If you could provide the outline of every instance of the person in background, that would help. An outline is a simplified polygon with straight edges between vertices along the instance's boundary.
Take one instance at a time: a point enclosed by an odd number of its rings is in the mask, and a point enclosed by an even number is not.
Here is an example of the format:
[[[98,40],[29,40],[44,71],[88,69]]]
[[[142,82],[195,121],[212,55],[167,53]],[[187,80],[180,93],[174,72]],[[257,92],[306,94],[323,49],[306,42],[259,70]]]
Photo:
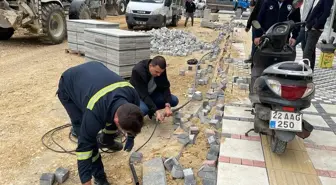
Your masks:
[[[184,26],[185,26],[186,28],[189,17],[191,18],[191,26],[193,26],[194,20],[194,13],[196,9],[196,7],[195,3],[191,0],[187,0],[185,4],[186,12],[186,18]]]
[[[264,0],[253,0],[250,2],[250,6],[254,8],[253,9],[251,13],[247,22],[247,24],[245,28],[245,30],[247,33],[250,29],[252,27],[252,45],[250,57],[246,60],[245,59],[245,63],[252,63],[252,58],[255,51],[256,45],[254,43],[255,34],[255,30],[252,26],[252,23],[253,20],[257,20],[258,15],[262,4]]]
[[[151,120],[154,114],[156,114],[156,119],[159,121],[163,121],[164,117],[168,117],[172,115],[171,107],[174,107],[178,105],[179,101],[177,97],[171,94],[170,89],[170,83],[167,76],[166,67],[167,66],[165,58],[161,56],[157,56],[152,59],[143,60],[138,63],[133,67],[130,82],[134,87],[137,91],[141,99],[140,108],[144,116],[148,115]],[[164,109],[163,115],[159,110]]]
[[[302,12],[307,16],[305,29],[306,33],[306,38],[305,36],[306,41],[303,53],[303,59],[309,59],[312,70],[314,70],[315,63],[316,57],[316,45],[323,31],[325,23],[326,23],[328,17],[329,17],[331,10],[332,5],[333,7],[333,1],[331,0],[305,0],[304,3],[304,10],[309,10],[308,13],[306,12]]]

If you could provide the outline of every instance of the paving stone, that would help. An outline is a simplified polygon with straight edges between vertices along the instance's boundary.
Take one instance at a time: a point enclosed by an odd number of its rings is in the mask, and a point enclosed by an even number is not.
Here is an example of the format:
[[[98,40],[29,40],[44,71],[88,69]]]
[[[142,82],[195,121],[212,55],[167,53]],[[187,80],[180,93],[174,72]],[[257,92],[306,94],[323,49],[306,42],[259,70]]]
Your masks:
[[[189,135],[185,133],[184,134],[180,134],[178,137],[178,141],[183,144],[184,144],[184,145],[189,143],[190,142]]]
[[[220,111],[224,111],[224,104],[217,104],[216,107],[216,109]]]
[[[190,139],[189,143],[191,144],[195,144],[196,137],[197,136],[192,134],[190,135],[189,136],[189,141]]]
[[[216,119],[221,121],[223,117],[224,113],[224,111],[218,111],[218,109],[215,113],[214,119]]]
[[[312,162],[315,169],[323,170],[327,170],[336,171],[336,161],[334,156],[336,156],[336,151],[332,151],[316,149],[312,148],[306,148],[307,150],[307,152]]]
[[[336,114],[336,105],[324,104],[320,103],[322,104],[320,104],[321,106],[327,113],[332,114]]]
[[[195,126],[191,126],[193,127],[190,127],[190,134],[192,134],[197,135],[199,132],[199,128]]]
[[[211,144],[213,145],[210,145],[210,150],[209,151],[211,154],[218,155],[220,151],[220,145],[215,144]]]
[[[203,99],[202,93],[200,91],[196,91],[193,95],[193,99],[200,101]]]
[[[309,108],[304,109],[302,112],[311,112],[318,113],[318,112],[312,103]]]
[[[203,101],[202,106],[204,109],[209,105],[209,101]]]
[[[158,157],[153,159],[152,159],[143,163],[143,183],[141,184],[152,185],[167,185],[166,178],[165,169],[163,163],[162,158]]]
[[[164,165],[167,171],[168,170],[170,173],[172,170],[174,165],[178,165],[178,166],[180,165],[178,161],[175,157],[171,157],[169,158],[164,161]]]
[[[237,184],[244,185],[269,185],[267,173],[265,168],[259,168],[241,165],[235,164],[225,163],[221,163],[221,161],[218,165],[218,173],[217,184],[220,185],[224,185],[228,184],[233,185],[239,185]]]
[[[62,183],[66,181],[68,179],[69,175],[69,170],[62,167],[60,167],[56,169],[55,174],[55,178],[58,183]]]
[[[250,129],[254,127],[253,122],[242,121],[227,119],[223,119],[222,122],[222,131],[223,133],[227,133],[234,134],[243,135]],[[249,136],[258,136],[260,135],[256,133],[252,131],[252,132],[249,133]]]
[[[183,170],[184,176],[185,181],[184,182],[185,185],[196,185],[196,181],[194,175],[194,174],[191,168],[188,168]]]
[[[247,107],[243,107],[229,106],[225,106],[224,111],[224,117],[234,117],[245,118],[249,118],[253,119],[255,117],[248,111],[245,110],[251,110],[251,108]]]
[[[217,165],[217,161],[215,160],[205,160],[203,163],[203,165],[207,165],[212,167],[216,167]]]
[[[210,129],[206,129],[205,132],[206,137],[209,138],[211,136],[215,136],[215,131]],[[214,137],[214,139],[215,139],[215,138]]]
[[[216,105],[216,100],[209,100],[209,106],[213,107],[214,106]]]
[[[184,175],[182,167],[179,165],[173,165],[172,169],[171,174],[173,178],[181,179],[184,178]]]
[[[216,144],[216,145],[220,143],[217,143],[217,141],[215,137],[216,136],[211,135],[213,136],[208,137],[208,143],[211,145]]]
[[[336,135],[332,132],[327,131],[313,130],[308,138],[305,139],[305,143],[306,142],[317,145],[331,146],[336,147]]]
[[[220,121],[216,119],[211,119],[209,124],[214,127],[217,128],[219,125]]]
[[[197,173],[200,178],[205,179],[203,178],[207,179],[211,179],[213,180],[217,179],[217,171],[216,167],[212,167],[205,165],[204,165],[199,169],[198,173]]]
[[[131,162],[140,163],[141,162],[143,158],[143,154],[139,152],[133,152],[131,155],[131,159],[130,157]]]
[[[328,125],[321,116],[317,115],[303,114],[303,119],[306,120],[306,121],[314,126],[326,127],[330,127]]]
[[[43,173],[40,178],[40,185],[53,185],[53,184],[55,181],[55,174],[53,173]]]
[[[322,185],[335,185],[336,183],[336,178],[325,177],[319,176],[320,182],[321,180]]]
[[[185,76],[185,70],[183,69],[182,68],[179,72],[180,77],[181,76]]]
[[[210,179],[202,179],[202,185],[217,185],[217,179],[214,180]]]
[[[230,138],[226,138],[224,143],[221,144],[220,151],[220,156],[224,156],[231,157],[246,159],[262,161],[264,161],[264,156],[261,144],[260,142],[246,140],[242,140]]]

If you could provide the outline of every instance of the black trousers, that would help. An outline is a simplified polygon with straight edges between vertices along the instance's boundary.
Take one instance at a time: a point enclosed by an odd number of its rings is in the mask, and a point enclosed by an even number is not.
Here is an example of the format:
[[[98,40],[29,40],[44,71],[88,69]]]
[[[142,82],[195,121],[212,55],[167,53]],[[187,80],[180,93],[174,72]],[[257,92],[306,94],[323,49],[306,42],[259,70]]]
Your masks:
[[[67,113],[70,118],[73,130],[80,140],[80,135],[81,125],[83,114],[82,110],[78,107],[81,107],[75,103],[71,98],[69,94],[66,90],[66,84],[64,83],[64,79],[61,77],[58,88],[57,93],[59,99],[65,109]],[[93,150],[92,159],[92,175],[96,178],[105,178],[106,176],[105,171],[104,173],[104,168],[98,148],[97,148]],[[113,124],[106,126],[104,130],[117,130],[116,126]]]
[[[316,57],[316,45],[322,33],[321,31],[317,30],[308,30],[306,33],[306,42],[303,53],[303,59],[307,58],[308,59],[310,60],[310,64],[313,71],[314,70]]]

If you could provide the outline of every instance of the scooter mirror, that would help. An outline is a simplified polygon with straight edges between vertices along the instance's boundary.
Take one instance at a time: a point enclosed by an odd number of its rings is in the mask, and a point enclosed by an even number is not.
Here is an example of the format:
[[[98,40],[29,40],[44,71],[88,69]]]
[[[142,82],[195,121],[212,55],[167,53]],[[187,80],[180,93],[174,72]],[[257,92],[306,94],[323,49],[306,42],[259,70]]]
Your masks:
[[[253,20],[252,22],[252,26],[257,29],[261,29],[261,25],[260,24],[257,20]]]

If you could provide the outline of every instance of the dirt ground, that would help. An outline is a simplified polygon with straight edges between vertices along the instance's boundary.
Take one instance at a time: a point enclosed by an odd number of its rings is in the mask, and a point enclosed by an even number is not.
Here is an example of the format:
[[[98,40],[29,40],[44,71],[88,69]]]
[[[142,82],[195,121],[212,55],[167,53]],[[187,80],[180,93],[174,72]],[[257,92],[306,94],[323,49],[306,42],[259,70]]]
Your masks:
[[[76,157],[72,155],[53,152],[44,147],[41,142],[42,135],[51,129],[69,122],[66,112],[55,95],[60,75],[66,69],[84,62],[84,58],[74,54],[65,53],[67,42],[57,45],[43,45],[36,37],[24,35],[20,32],[15,34],[13,38],[6,42],[0,42],[0,95],[1,99],[0,106],[1,110],[0,133],[0,170],[1,184],[11,184],[15,185],[38,184],[41,173],[53,172],[60,166],[70,169],[70,177],[65,184],[80,184],[77,172],[77,166]],[[157,156],[169,157],[177,154],[181,146],[169,133],[173,133],[172,121],[168,119],[165,124],[160,124],[152,139],[141,151],[144,155],[144,160]],[[173,94],[178,95],[181,104],[187,100],[186,93],[188,85],[192,82],[194,72],[187,72],[184,77],[178,75],[181,68],[187,68],[186,61],[191,58],[199,59],[203,54],[195,52],[192,56],[182,57],[165,56],[168,62],[168,74],[172,85],[171,89]],[[127,162],[129,154],[125,151],[112,154],[102,154],[106,172],[111,183],[116,185],[131,184],[132,180]],[[194,33],[202,39],[209,41],[217,37],[218,32],[200,27],[200,20],[196,19],[193,27],[184,28],[184,19],[179,22],[178,29],[184,29]],[[195,147],[182,155],[187,156],[193,154],[193,158],[181,157],[181,163],[186,167],[200,165],[206,156],[203,148]],[[56,135],[54,139],[67,149],[72,150],[77,146],[68,139],[69,127]],[[150,135],[154,126],[152,122],[147,120],[142,132],[136,139],[134,148],[139,147]],[[124,16],[108,17],[108,21],[121,23],[120,27],[125,29]],[[199,145],[205,145],[206,140],[200,134]],[[182,184],[183,181],[175,181],[170,179],[168,184]]]

